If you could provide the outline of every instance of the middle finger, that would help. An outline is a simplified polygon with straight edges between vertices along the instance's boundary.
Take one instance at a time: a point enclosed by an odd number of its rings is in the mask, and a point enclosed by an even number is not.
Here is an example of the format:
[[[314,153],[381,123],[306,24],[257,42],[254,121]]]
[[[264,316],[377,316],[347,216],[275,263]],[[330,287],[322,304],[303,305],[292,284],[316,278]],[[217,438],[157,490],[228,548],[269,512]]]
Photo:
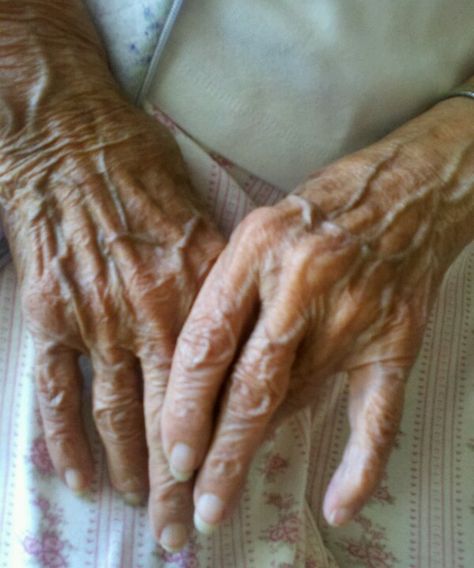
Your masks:
[[[141,381],[138,362],[132,353],[118,348],[107,348],[92,353],[92,364],[94,369],[93,396],[94,417],[99,432],[105,447],[111,482],[116,489],[124,494],[125,499],[131,504],[140,504],[148,488],[147,469],[147,454],[141,390]]]

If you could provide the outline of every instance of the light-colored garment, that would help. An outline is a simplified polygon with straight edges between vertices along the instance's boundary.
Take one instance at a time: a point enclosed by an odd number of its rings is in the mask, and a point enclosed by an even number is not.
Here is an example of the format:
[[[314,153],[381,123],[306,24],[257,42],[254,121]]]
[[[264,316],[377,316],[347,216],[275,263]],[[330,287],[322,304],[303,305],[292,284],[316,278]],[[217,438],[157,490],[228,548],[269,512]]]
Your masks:
[[[456,84],[474,73],[474,2],[470,0],[201,0],[186,2],[162,62],[152,95],[153,100],[199,142],[218,151],[242,167],[288,191],[320,166],[372,142],[426,108]]]
[[[324,397],[286,423],[259,451],[235,515],[211,538],[197,537],[181,554],[167,554],[152,541],[145,509],[131,509],[109,488],[104,454],[92,423],[89,389],[83,404],[97,469],[91,494],[83,499],[74,496],[55,476],[47,452],[35,399],[32,344],[24,328],[12,265],[0,271],[0,480],[0,566],[7,568],[156,568],[336,568],[457,568],[474,566],[474,486],[472,480],[474,458],[474,246],[470,246],[451,269],[428,326],[421,355],[409,381],[405,411],[400,434],[384,480],[370,503],[347,529],[330,529],[321,516],[321,503],[325,487],[340,458],[347,437],[346,398],[342,376],[329,385]],[[228,235],[236,225],[254,206],[274,203],[283,196],[279,190],[211,157],[170,123],[176,135],[199,193],[206,199],[220,228]]]
[[[85,0],[93,20],[99,30],[107,50],[111,67],[115,76],[123,90],[133,101],[137,100],[155,50],[161,36],[166,28],[170,18],[174,17],[175,13],[173,9],[180,2],[174,0],[109,0]]]

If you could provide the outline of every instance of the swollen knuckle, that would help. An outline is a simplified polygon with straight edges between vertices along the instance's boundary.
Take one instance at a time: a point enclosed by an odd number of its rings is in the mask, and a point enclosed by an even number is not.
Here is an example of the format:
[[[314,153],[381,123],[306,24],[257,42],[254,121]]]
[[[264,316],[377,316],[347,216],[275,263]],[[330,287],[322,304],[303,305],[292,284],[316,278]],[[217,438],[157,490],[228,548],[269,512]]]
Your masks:
[[[47,377],[41,377],[37,382],[37,393],[40,404],[50,419],[61,416],[72,409],[71,399],[67,387],[66,387],[53,378]]]
[[[284,398],[284,391],[280,386],[277,381],[271,379],[257,381],[253,379],[242,369],[233,375],[230,397],[232,402],[230,412],[240,420],[252,421],[271,415],[276,409]]]
[[[183,515],[183,511],[189,510],[191,506],[191,496],[189,491],[183,490],[183,485],[172,478],[168,471],[163,468],[158,478],[152,481],[152,493],[151,497],[158,510],[162,509],[166,506],[166,513],[171,517],[179,517]]]
[[[227,483],[241,479],[245,471],[245,464],[241,455],[237,455],[226,450],[219,451],[215,451],[208,460],[206,467],[208,476],[214,479],[225,479]]]
[[[96,425],[103,438],[108,442],[118,444],[128,443],[136,440],[142,437],[144,432],[143,425],[141,418],[143,412],[141,408],[141,404],[136,400],[129,400],[119,402],[112,406],[105,406],[99,405],[94,407],[93,414]]]
[[[177,359],[186,371],[191,371],[206,368],[212,364],[219,364],[227,359],[230,353],[234,350],[236,339],[231,327],[220,317],[209,316],[194,317],[186,324],[180,336],[177,347]]]

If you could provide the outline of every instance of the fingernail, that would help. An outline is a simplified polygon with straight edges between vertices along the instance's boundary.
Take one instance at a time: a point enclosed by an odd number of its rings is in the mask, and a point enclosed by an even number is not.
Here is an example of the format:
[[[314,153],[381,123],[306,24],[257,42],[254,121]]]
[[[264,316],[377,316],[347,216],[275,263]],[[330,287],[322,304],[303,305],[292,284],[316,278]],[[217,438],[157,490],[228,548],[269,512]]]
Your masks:
[[[142,505],[144,501],[144,495],[140,493],[127,492],[129,493],[123,493],[123,498],[125,502],[129,505],[137,507],[138,506]]]
[[[328,518],[329,523],[334,526],[340,526],[350,521],[353,515],[351,510],[347,508],[334,509],[329,515]]]
[[[178,523],[174,523],[166,526],[163,530],[160,537],[160,543],[163,548],[167,551],[171,553],[178,552],[186,543],[188,539],[188,533],[187,528],[182,524]]]
[[[66,484],[69,488],[75,492],[81,492],[85,489],[84,486],[85,480],[84,482],[84,477],[80,471],[73,469],[67,469],[64,475]]]
[[[204,494],[199,498],[194,515],[194,524],[197,530],[203,534],[208,535],[213,533],[222,519],[224,512],[224,503],[220,498],[213,494],[209,494]]]
[[[173,448],[170,457],[170,471],[175,479],[183,482],[189,480],[193,474],[195,466],[195,459],[196,453],[194,449],[183,443],[176,443]]]

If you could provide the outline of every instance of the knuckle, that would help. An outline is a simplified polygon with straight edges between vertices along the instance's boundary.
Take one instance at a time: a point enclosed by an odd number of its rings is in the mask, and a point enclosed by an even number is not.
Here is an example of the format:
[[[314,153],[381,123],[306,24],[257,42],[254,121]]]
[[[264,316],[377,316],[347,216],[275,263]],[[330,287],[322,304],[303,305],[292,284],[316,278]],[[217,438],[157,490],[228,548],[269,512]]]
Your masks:
[[[63,420],[64,415],[72,411],[77,411],[77,403],[74,403],[68,386],[63,384],[54,377],[40,373],[37,383],[37,393],[39,402],[46,419],[53,421]]]
[[[237,452],[222,449],[218,449],[213,451],[213,452],[206,464],[206,473],[208,477],[215,479],[226,479],[226,484],[233,483],[242,479],[244,475],[246,467],[246,461],[242,455],[235,453]]]
[[[221,313],[218,317],[215,314],[196,317],[192,317],[185,326],[179,338],[177,346],[177,360],[184,370],[188,372],[198,371],[203,368],[207,369],[211,365],[218,365],[227,361],[230,354],[234,351],[236,343],[236,337],[231,325],[225,319]]]
[[[95,422],[100,433],[105,442],[122,445],[136,441],[144,436],[144,428],[143,424],[141,403],[134,398],[133,400],[122,400],[111,405],[98,403],[94,407],[93,414]]]
[[[230,391],[230,411],[237,419],[249,422],[270,416],[277,408],[284,398],[286,389],[282,387],[281,383],[273,377],[266,379],[256,380],[252,378],[252,375],[242,368],[235,372],[232,378],[232,383]]]
[[[192,500],[191,493],[187,487],[182,483],[178,482],[169,474],[167,466],[162,466],[158,471],[158,475],[155,479],[151,481],[152,485],[151,499],[155,505],[157,510],[163,510],[165,505],[166,513],[169,517],[182,517],[185,511],[189,511],[192,505]]]
[[[269,206],[264,206],[256,209],[249,213],[240,223],[236,232],[236,236],[243,242],[252,243],[252,246],[264,239],[266,234],[272,234],[277,225],[280,223],[281,217],[281,212],[276,208]]]

